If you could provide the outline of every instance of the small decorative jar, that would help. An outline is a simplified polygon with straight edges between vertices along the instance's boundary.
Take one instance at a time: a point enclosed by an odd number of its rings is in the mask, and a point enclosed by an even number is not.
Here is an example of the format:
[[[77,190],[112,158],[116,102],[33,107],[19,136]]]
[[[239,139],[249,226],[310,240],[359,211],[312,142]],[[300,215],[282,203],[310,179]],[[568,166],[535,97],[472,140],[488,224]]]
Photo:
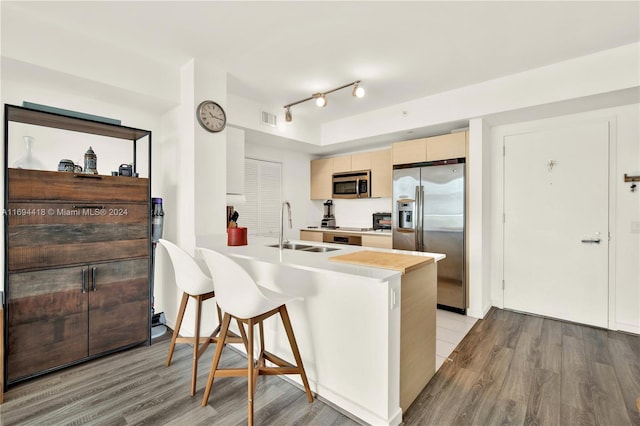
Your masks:
[[[98,174],[97,167],[97,157],[91,146],[87,151],[84,156],[84,173],[91,174]]]

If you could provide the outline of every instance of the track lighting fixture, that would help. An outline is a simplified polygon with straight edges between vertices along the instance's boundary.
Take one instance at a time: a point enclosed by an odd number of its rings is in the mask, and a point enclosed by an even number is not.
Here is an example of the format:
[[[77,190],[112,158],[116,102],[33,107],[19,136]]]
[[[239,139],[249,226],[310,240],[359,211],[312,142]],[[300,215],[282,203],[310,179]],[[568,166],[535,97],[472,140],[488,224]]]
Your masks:
[[[326,106],[327,102],[326,95],[333,92],[352,86],[353,86],[352,94],[354,97],[361,98],[365,95],[365,91],[363,87],[360,86],[361,81],[359,80],[324,92],[316,93],[309,97],[289,104],[284,106],[285,112],[285,121],[290,122],[292,121],[292,114],[290,108],[295,105],[305,102],[312,99],[315,99],[316,104],[318,107],[322,107]]]
[[[319,107],[323,107],[326,106],[327,103],[325,95],[321,93],[318,93],[313,95],[313,99],[314,97],[316,101],[316,105]]]
[[[352,93],[352,96],[360,98],[364,97],[365,93],[365,91],[363,87],[359,86],[359,82],[355,82]]]

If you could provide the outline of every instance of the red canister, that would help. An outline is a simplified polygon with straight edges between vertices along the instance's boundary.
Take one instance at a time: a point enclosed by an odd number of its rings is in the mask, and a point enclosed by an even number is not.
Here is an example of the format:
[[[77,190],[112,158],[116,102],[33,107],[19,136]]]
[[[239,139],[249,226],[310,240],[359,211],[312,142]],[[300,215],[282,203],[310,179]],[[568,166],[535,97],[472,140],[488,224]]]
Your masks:
[[[247,227],[231,227],[227,229],[228,233],[228,246],[236,246],[247,245]]]

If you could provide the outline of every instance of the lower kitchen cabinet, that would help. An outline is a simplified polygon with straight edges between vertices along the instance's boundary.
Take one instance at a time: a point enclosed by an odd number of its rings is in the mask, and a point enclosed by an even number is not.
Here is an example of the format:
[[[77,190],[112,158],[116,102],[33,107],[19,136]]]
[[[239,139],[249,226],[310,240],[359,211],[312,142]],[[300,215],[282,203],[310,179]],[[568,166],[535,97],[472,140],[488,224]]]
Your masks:
[[[300,233],[300,240],[309,241],[319,242],[323,242],[323,234],[322,232],[314,231],[309,231],[301,230]]]
[[[362,236],[362,246],[369,247],[382,248],[386,248],[390,249],[394,247],[392,247],[392,240],[391,236],[371,235],[366,234]]]

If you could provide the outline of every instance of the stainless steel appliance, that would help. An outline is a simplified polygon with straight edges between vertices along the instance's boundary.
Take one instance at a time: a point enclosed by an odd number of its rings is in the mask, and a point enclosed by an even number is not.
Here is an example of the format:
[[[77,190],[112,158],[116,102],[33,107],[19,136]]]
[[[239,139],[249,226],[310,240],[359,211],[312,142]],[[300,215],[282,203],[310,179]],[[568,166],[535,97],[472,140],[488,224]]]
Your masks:
[[[324,204],[324,211],[323,218],[321,224],[321,228],[328,228],[332,229],[336,227],[336,224],[332,209],[333,208],[333,204],[332,200],[327,200]]]
[[[393,248],[398,249],[444,253],[447,257],[438,263],[438,278],[437,301],[439,307],[464,314],[466,313],[465,234],[465,169],[464,158],[423,164],[406,167],[402,166],[393,169],[393,217],[392,222]]]
[[[332,185],[332,193],[333,198],[367,198],[371,197],[370,175],[370,170],[344,173],[339,173],[333,174]]]
[[[391,230],[392,220],[392,213],[373,213],[372,218],[372,224],[373,230]]]

